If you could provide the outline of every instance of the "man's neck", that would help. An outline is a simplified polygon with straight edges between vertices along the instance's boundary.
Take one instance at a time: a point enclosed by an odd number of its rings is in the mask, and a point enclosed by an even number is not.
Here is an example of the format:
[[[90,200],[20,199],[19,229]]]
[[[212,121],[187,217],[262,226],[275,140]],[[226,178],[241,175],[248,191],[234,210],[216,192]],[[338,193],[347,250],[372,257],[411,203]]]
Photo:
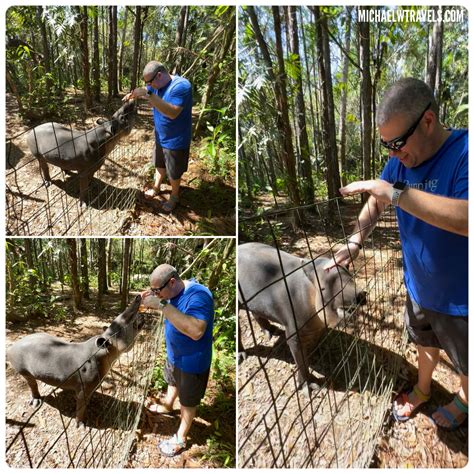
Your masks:
[[[434,143],[433,146],[435,149],[433,154],[434,154],[439,151],[439,150],[443,145],[449,137],[451,135],[452,131],[446,129],[440,125],[440,131],[437,135],[437,139]]]

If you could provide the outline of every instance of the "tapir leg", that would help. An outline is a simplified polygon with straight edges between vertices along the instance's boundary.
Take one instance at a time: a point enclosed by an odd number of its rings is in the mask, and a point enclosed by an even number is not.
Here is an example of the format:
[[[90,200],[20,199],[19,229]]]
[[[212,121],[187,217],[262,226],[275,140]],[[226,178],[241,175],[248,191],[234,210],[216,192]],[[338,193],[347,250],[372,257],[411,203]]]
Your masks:
[[[47,188],[51,183],[51,178],[49,172],[49,167],[46,161],[42,157],[37,155],[38,163],[39,161],[40,172],[43,179],[44,184]]]
[[[240,329],[239,327],[238,340],[238,362],[240,363],[247,358],[247,353],[246,355],[245,349],[242,342],[240,333]]]
[[[26,380],[30,388],[32,396],[32,398],[30,401],[30,406],[31,404],[34,408],[38,408],[41,404],[42,402],[41,400],[41,396],[39,392],[38,385],[36,379],[30,374],[23,374],[25,373],[21,374]]]
[[[259,317],[258,315],[254,313],[255,318],[260,327],[263,329],[268,339],[272,339],[270,338],[275,335],[279,335],[282,331],[274,325],[269,322],[269,320],[263,317]]]
[[[300,388],[306,383],[304,382],[309,382],[310,375],[303,348],[300,342],[300,339],[293,329],[286,328],[285,333],[286,339],[291,352],[295,362],[298,369],[298,388]]]
[[[90,394],[83,389],[76,393],[76,420],[78,426],[83,425],[85,414],[86,407],[90,396]]]
[[[79,179],[80,193],[80,201],[85,203],[86,201],[87,193],[91,178],[91,177],[92,176],[88,175],[83,176],[81,175]]]

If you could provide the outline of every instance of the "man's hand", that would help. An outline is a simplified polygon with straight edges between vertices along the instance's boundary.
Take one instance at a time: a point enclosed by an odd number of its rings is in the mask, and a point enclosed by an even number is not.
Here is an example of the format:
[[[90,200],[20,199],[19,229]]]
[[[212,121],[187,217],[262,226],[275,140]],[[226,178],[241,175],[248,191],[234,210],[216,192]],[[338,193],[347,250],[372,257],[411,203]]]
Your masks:
[[[163,306],[160,299],[154,295],[154,293],[150,290],[146,290],[141,293],[142,301],[142,305],[146,308],[161,310]]]
[[[354,260],[356,259],[359,253],[359,246],[354,242],[347,242],[342,248],[338,250],[334,256],[323,268],[326,272],[339,265],[346,267]]]
[[[140,87],[133,90],[129,93],[124,96],[122,100],[123,102],[137,98],[146,96],[147,89],[143,87]]]
[[[357,181],[353,182],[346,186],[340,189],[342,196],[358,194],[366,192],[373,196],[376,200],[381,202],[385,204],[391,204],[393,189],[392,184],[380,179],[375,180]]]

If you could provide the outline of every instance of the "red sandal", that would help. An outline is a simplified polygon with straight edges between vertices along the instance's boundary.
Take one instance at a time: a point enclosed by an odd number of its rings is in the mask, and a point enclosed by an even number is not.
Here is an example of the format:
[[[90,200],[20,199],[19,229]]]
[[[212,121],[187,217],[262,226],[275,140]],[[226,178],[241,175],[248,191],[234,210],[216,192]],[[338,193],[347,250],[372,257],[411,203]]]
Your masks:
[[[409,392],[401,392],[396,398],[393,402],[392,407],[392,415],[396,422],[404,422],[412,418],[419,408],[424,404],[428,402],[431,397],[431,394],[423,394],[416,384],[410,393],[414,393],[415,397],[421,402],[416,406],[409,400]],[[405,409],[404,410],[401,415],[400,412],[401,407]]]

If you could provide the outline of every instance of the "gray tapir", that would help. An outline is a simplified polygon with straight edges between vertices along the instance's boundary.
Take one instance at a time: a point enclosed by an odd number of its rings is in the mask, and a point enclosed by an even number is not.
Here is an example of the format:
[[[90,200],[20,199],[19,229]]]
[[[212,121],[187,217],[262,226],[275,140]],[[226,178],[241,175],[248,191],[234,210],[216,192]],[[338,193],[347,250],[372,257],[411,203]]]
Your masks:
[[[362,291],[358,292],[352,277],[348,270],[339,266],[327,271],[322,269],[329,259],[319,257],[313,261],[291,255],[280,250],[281,261],[286,277],[287,291],[277,250],[271,246],[259,243],[247,243],[238,246],[238,268],[239,300],[241,307],[248,308],[262,328],[271,334],[277,329],[269,321],[275,322],[284,326],[286,339],[298,369],[298,384],[307,390],[317,388],[316,384],[310,382],[310,375],[308,367],[307,356],[316,345],[326,327],[334,327],[345,315],[347,310],[357,304],[365,304],[366,293]],[[239,352],[244,351],[239,339]]]
[[[78,425],[83,423],[86,406],[91,395],[98,387],[110,369],[114,361],[123,353],[131,349],[137,335],[144,323],[144,315],[138,311],[142,298],[139,294],[123,313],[119,315],[101,335],[95,336],[84,342],[74,343],[64,341],[56,337],[42,333],[29,335],[14,343],[7,351],[7,359],[15,370],[25,378],[32,392],[32,398],[29,404],[38,409],[42,402],[38,388],[37,380],[62,389],[75,391],[77,400],[76,407],[76,417]]]
[[[32,154],[38,159],[40,170],[45,186],[49,186],[51,182],[48,163],[59,167],[67,172],[77,171],[79,176],[80,196],[82,202],[85,198],[87,189],[94,174],[102,165],[106,156],[112,151],[121,137],[130,133],[134,121],[135,101],[128,101],[115,112],[110,120],[106,121],[102,119],[97,120],[98,125],[85,131],[74,131],[69,127],[53,122],[44,123],[30,130],[27,136],[27,143]]]

